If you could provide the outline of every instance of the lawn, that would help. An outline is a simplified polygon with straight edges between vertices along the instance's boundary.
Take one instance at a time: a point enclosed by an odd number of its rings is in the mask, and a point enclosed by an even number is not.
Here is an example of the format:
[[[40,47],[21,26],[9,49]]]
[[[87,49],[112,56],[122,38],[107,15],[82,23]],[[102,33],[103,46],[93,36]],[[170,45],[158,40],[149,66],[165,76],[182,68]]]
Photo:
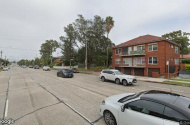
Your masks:
[[[169,80],[179,81],[183,81],[190,82],[190,80],[184,79],[176,79],[173,78]]]
[[[0,73],[2,70],[3,69],[0,69]]]
[[[182,85],[190,86],[190,83],[185,83],[182,81],[166,81],[168,80],[164,81],[164,83],[169,83],[173,84]]]
[[[89,71],[96,70],[101,70],[106,69],[106,67],[100,66],[98,67],[89,67],[91,68],[87,70]],[[78,71],[83,71],[87,69],[84,68],[77,68]]]

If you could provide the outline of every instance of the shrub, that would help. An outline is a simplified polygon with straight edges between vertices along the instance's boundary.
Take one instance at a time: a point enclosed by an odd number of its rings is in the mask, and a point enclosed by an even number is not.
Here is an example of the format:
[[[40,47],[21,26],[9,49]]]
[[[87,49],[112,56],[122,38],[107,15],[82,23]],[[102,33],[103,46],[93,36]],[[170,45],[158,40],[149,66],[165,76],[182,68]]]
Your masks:
[[[54,65],[54,63],[51,63],[49,66],[51,69]]]
[[[186,64],[185,66],[185,70],[188,71],[190,71],[190,64]]]
[[[183,59],[182,62],[182,64],[190,64],[190,59]]]

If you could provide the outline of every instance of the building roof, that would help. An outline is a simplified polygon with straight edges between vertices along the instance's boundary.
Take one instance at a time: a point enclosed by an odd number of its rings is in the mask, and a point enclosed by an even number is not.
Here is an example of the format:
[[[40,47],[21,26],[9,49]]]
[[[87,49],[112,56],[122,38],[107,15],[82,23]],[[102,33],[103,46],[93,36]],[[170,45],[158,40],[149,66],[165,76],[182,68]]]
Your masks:
[[[188,58],[190,58],[190,55],[183,55],[183,59]],[[180,58],[182,58],[182,55],[180,55]]]
[[[162,40],[166,41],[171,42],[165,39],[166,38],[151,35],[143,35],[145,36],[141,36],[133,39],[120,44],[112,48],[119,48],[125,46],[135,45],[140,44],[153,42],[160,41],[164,41]],[[174,43],[175,44],[179,46],[178,44]]]

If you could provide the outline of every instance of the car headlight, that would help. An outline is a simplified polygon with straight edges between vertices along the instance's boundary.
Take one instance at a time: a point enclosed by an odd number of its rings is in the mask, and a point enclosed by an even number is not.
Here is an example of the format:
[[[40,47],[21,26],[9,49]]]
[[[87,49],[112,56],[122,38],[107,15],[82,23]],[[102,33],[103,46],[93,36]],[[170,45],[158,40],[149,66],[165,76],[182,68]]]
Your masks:
[[[105,105],[105,100],[103,100],[102,103],[102,105]]]

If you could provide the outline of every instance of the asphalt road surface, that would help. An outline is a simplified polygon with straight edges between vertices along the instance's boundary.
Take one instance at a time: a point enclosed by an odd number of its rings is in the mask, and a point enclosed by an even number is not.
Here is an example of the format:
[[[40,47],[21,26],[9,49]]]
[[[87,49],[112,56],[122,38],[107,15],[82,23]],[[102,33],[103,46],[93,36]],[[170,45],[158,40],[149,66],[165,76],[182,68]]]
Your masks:
[[[101,82],[98,76],[78,73],[74,75],[74,78],[61,78],[56,76],[56,70],[48,71],[42,71],[42,69],[28,69],[30,68],[23,69],[19,67],[15,67],[7,71],[0,72],[0,119],[9,120],[15,124],[13,125],[87,125],[91,124],[98,125],[105,125],[103,118],[100,116],[99,111],[100,111],[99,107],[102,101],[107,97],[115,94],[126,93],[134,93],[143,91],[148,90],[158,90],[171,91],[185,96],[190,97],[190,88],[188,87],[170,85],[155,83],[143,82],[139,81],[135,84],[131,86],[127,86],[117,85],[111,82]]]

